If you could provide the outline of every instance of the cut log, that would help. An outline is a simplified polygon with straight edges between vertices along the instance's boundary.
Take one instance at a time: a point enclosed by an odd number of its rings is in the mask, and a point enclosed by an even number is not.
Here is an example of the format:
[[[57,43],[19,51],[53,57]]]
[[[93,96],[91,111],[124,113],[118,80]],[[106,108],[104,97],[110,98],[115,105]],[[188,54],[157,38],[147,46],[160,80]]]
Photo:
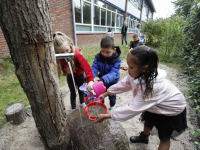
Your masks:
[[[27,115],[26,116],[26,112],[23,104],[19,103],[15,103],[17,104],[14,104],[10,106],[7,108],[6,109],[4,113],[8,122],[11,121],[13,121],[14,124],[20,124],[25,120]]]

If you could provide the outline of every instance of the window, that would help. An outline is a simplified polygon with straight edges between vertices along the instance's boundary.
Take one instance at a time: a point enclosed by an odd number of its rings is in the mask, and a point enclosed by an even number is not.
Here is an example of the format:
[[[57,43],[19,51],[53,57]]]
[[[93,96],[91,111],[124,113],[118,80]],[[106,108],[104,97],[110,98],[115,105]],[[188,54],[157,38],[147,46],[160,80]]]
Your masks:
[[[128,26],[129,20],[128,16],[126,19],[127,26]]]
[[[111,27],[113,32],[121,32],[121,27],[123,26],[124,16],[124,12],[118,9],[117,9],[113,6],[105,3],[100,0],[74,0],[75,21],[76,23],[76,31],[83,32],[85,31],[86,32],[90,31],[95,32],[106,32],[109,27]],[[128,28],[128,32],[132,32],[134,29],[133,30],[134,22],[133,17],[129,15],[127,15],[126,20]],[[135,1],[141,1],[139,0],[132,0]],[[94,2],[94,4],[91,3]],[[93,9],[91,7],[92,5]],[[94,10],[93,11],[93,12],[90,11]],[[92,18],[91,16],[92,14]],[[92,23],[93,21],[93,25]]]
[[[117,20],[116,26],[119,27],[120,27],[120,23],[121,15],[117,14],[117,18],[116,22]]]
[[[96,6],[94,6],[94,24],[96,25],[100,25],[100,7]]]
[[[94,4],[96,4],[100,7],[102,7],[106,8],[106,4],[105,3],[98,0],[94,0]]]
[[[141,8],[141,6],[142,0],[129,0],[130,3],[135,7],[140,10]]]
[[[111,12],[109,11],[107,11],[107,26],[111,26]]]
[[[123,26],[124,16],[121,16],[120,28],[121,27]]]
[[[84,2],[83,7],[83,23],[86,24],[91,24],[91,16],[90,18],[91,14],[91,4]]]
[[[149,13],[148,19],[149,17],[149,19],[153,19],[153,14],[150,10]]]
[[[139,22],[136,20],[134,20],[134,27],[136,27]]]
[[[115,14],[116,13],[112,12],[112,24],[111,24],[114,28],[115,24]]]
[[[109,5],[107,5],[107,9],[108,9],[115,12],[116,10],[113,6]]]
[[[80,25],[76,25],[76,31],[91,31],[91,27],[89,26]]]
[[[130,20],[129,25],[129,29],[133,28],[132,27],[132,20]]]
[[[117,10],[117,14],[118,13],[122,15],[124,15],[124,12],[120,11],[122,10]]]
[[[101,9],[101,25],[105,26],[106,24],[106,10],[102,8]]]
[[[95,25],[94,30],[95,31],[106,31],[106,28],[104,27],[96,27]]]
[[[75,19],[76,23],[81,23],[81,1],[79,0],[74,0],[75,14]]]

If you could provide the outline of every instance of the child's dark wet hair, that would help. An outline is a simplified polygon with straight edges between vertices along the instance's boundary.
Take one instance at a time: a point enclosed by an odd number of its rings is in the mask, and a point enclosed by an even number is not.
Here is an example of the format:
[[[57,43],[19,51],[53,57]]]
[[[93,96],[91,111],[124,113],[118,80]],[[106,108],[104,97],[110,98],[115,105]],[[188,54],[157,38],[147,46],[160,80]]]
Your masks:
[[[102,39],[100,44],[101,48],[110,48],[114,49],[115,48],[114,39],[111,37],[107,36],[103,38]]]
[[[148,67],[144,73],[140,75],[141,76],[137,79],[140,81],[141,87],[142,85],[142,78],[145,82],[146,86],[146,88],[144,92],[143,91],[144,97],[149,97],[149,95],[150,93],[152,98],[153,86],[154,85],[150,83],[157,77],[158,73],[157,69],[158,67],[159,59],[156,51],[146,46],[142,45],[143,46],[139,46],[130,51],[129,55],[133,56],[135,57],[132,57],[137,59],[132,59],[134,63],[140,67],[142,67],[146,65],[148,65]],[[143,89],[142,87],[140,88]]]

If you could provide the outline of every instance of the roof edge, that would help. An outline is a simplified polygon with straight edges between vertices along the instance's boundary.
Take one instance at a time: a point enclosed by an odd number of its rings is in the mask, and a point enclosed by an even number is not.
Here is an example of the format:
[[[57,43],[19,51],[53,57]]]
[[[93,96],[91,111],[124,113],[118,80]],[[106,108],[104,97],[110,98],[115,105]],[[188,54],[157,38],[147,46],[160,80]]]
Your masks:
[[[153,0],[146,0],[148,4],[149,4],[152,11],[152,12],[156,12],[156,10],[152,1]]]

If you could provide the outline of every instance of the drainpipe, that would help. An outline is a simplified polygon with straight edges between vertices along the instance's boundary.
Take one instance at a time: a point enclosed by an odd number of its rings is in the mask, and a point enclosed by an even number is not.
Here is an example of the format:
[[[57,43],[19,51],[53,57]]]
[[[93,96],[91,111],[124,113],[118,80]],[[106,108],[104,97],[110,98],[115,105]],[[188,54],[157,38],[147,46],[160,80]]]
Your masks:
[[[147,20],[148,22],[149,18],[150,7],[148,9]]]
[[[72,13],[73,17],[73,21],[74,33],[74,42],[75,46],[77,46],[77,42],[76,31],[75,16],[74,2],[74,0],[72,0],[72,9],[73,15]]]
[[[124,20],[124,21],[123,25],[126,21],[127,11],[127,8],[128,0],[126,0],[125,5]]]

